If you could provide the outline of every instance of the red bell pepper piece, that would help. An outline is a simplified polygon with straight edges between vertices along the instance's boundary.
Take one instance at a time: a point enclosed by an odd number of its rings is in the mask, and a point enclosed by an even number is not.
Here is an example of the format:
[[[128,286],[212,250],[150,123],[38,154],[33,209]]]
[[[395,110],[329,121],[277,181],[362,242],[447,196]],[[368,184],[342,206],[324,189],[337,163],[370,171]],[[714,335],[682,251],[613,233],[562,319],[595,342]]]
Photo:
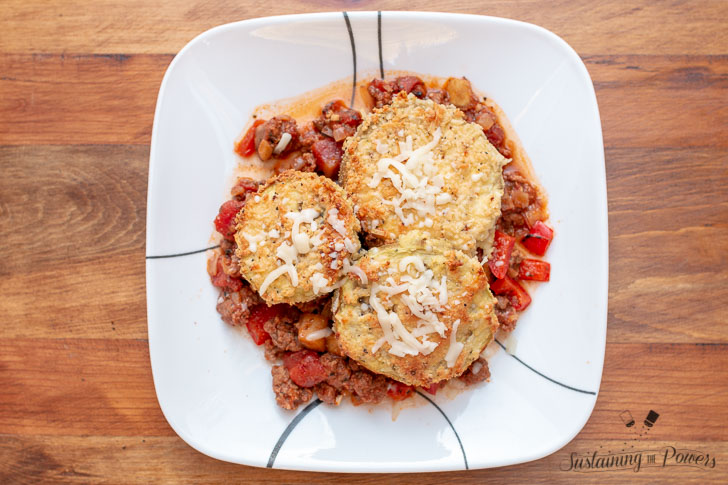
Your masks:
[[[530,229],[528,234],[521,241],[524,247],[532,253],[540,256],[544,255],[553,238],[554,231],[541,221],[537,221]]]
[[[243,201],[233,199],[225,202],[220,207],[219,212],[214,221],[215,228],[225,239],[232,240],[235,233],[235,218],[237,214],[244,205]]]
[[[522,280],[549,281],[550,277],[550,264],[544,261],[532,259],[524,259],[520,264],[518,278]]]
[[[234,150],[235,152],[244,157],[251,156],[255,151],[255,132],[257,127],[264,123],[264,121],[259,119],[254,121],[253,125],[251,126],[241,140],[235,145]]]
[[[394,401],[400,401],[405,399],[411,395],[414,391],[413,387],[402,383],[397,381],[392,381],[389,386],[387,393]]]
[[[318,353],[310,350],[304,350],[291,353],[283,357],[283,364],[289,372],[292,381],[300,387],[311,387],[325,380],[328,374],[326,369],[320,361]]]
[[[509,268],[511,255],[516,241],[517,240],[513,237],[496,229],[494,240],[494,246],[493,251],[489,259],[488,264],[492,274],[498,279],[502,279],[506,275]]]
[[[283,312],[285,307],[281,305],[275,305],[270,307],[262,303],[255,306],[251,309],[249,318],[246,322],[247,329],[253,340],[257,345],[261,345],[266,341],[270,339],[270,336],[264,328],[264,324],[275,317],[279,315]]]
[[[524,288],[515,280],[506,275],[503,279],[498,279],[492,283],[491,288],[494,294],[504,296],[508,299],[516,311],[521,311],[528,307],[531,302],[531,298]]]

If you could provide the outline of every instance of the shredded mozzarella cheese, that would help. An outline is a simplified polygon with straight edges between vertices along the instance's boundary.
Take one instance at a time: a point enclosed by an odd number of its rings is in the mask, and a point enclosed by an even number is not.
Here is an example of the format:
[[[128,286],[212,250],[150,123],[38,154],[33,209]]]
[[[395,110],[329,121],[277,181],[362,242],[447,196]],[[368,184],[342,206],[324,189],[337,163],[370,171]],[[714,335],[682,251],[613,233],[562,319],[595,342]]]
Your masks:
[[[284,132],[281,137],[281,138],[276,146],[272,152],[277,155],[284,151],[292,139],[292,135],[288,132]]]
[[[328,211],[327,222],[343,237],[347,237],[346,228],[344,221],[338,217],[338,208],[330,208]]]
[[[311,249],[311,239],[306,232],[300,232],[300,223],[306,223],[311,224],[312,230],[316,231],[316,224],[315,220],[320,214],[318,210],[314,209],[305,209],[298,212],[289,212],[285,214],[285,217],[293,221],[292,230],[285,233],[286,238],[290,237],[292,244],[285,241],[276,249],[276,257],[285,263],[273,270],[268,274],[261,285],[259,292],[262,295],[273,282],[279,277],[287,273],[290,279],[292,287],[298,286],[298,274],[295,265],[299,255],[308,253]],[[252,252],[257,248],[256,244],[264,238],[265,234],[253,237],[243,233],[243,235],[248,241]],[[280,232],[274,228],[267,234],[271,237],[280,237]]]
[[[448,367],[453,367],[464,346],[464,344],[460,342],[457,342],[456,338],[457,330],[461,321],[458,318],[453,324],[450,336],[450,342],[447,354],[446,354],[445,358]]]
[[[257,251],[257,244],[265,239],[265,233],[261,233],[256,235],[252,235],[245,232],[242,232],[243,237],[246,239],[249,245],[249,251],[253,252]]]
[[[375,342],[371,352],[376,353],[385,343],[389,344],[388,353],[398,356],[423,354],[428,356],[439,344],[428,340],[428,335],[436,333],[444,340],[447,328],[437,317],[437,312],[441,312],[447,303],[447,281],[444,275],[439,281],[435,280],[432,270],[427,269],[421,257],[414,255],[403,258],[399,263],[398,270],[404,274],[399,285],[392,276],[386,277],[385,284],[377,283],[372,285],[369,301],[369,306],[375,311],[384,336]],[[380,291],[392,297],[397,295],[401,301],[417,319],[417,326],[410,331],[405,328],[396,312],[386,310],[379,297]]]
[[[404,142],[398,142],[400,154],[391,158],[383,157],[377,163],[377,170],[368,184],[371,188],[377,187],[384,179],[388,179],[401,196],[388,200],[382,199],[382,203],[392,206],[395,213],[404,225],[412,225],[415,221],[415,216],[426,219],[421,223],[427,227],[432,227],[433,220],[426,216],[435,215],[435,206],[446,204],[452,201],[452,196],[444,191],[445,179],[437,173],[433,149],[437,146],[441,138],[441,130],[438,128],[433,135],[433,140],[426,144],[414,150],[412,146],[413,141],[411,135],[407,136]],[[413,213],[405,214],[404,210],[413,210]]]
[[[288,271],[288,267],[285,265],[277,268],[269,273],[264,280],[260,287],[259,292],[261,295],[265,293],[270,284],[274,281],[280,276]]]
[[[355,265],[352,265],[349,259],[344,259],[343,268],[344,272],[348,274],[349,273],[355,274],[361,280],[362,284],[368,284],[368,279],[366,273],[359,267]]]
[[[344,240],[344,246],[348,252],[352,254],[356,252],[356,247],[352,241],[347,237]]]

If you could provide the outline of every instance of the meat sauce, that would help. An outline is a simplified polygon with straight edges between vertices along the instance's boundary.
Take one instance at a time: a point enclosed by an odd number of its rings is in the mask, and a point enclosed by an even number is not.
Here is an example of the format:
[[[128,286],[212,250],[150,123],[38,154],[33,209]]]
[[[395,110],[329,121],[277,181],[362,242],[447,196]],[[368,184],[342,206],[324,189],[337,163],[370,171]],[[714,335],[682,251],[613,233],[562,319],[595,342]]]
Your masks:
[[[481,126],[486,137],[499,152],[511,161],[504,169],[504,191],[501,216],[497,223],[493,254],[485,266],[497,301],[495,311],[502,330],[509,332],[515,328],[519,315],[531,301],[522,281],[549,281],[549,264],[533,257],[543,255],[554,233],[544,222],[548,219],[545,197],[533,178],[530,165],[504,115],[493,102],[477,94],[466,79],[450,78],[444,81],[407,74],[389,80],[373,79],[359,83],[360,105],[350,107],[342,100],[331,96],[325,102],[326,90],[287,106],[286,114],[274,114],[283,110],[265,106],[255,112],[255,119],[233,147],[240,156],[264,168],[263,173],[276,174],[288,170],[316,172],[336,181],[341,161],[343,141],[354,134],[362,119],[362,112],[391,103],[393,96],[402,91],[443,104],[452,104],[461,109],[467,120]],[[264,181],[240,176],[231,190],[231,198],[222,205],[214,222],[216,230],[221,236],[221,244],[208,261],[208,272],[212,282],[220,291],[217,307],[223,321],[231,325],[245,327],[255,343],[263,347],[265,358],[273,363],[271,374],[276,403],[284,409],[294,409],[316,396],[327,404],[338,405],[346,395],[356,404],[380,402],[387,398],[397,401],[409,398],[415,392],[412,387],[370,372],[342,354],[333,335],[323,336],[332,323],[330,296],[298,306],[285,305],[267,306],[240,275],[234,242],[235,216]],[[480,358],[458,379],[467,386],[490,379],[487,360]],[[435,394],[442,383],[423,390]]]

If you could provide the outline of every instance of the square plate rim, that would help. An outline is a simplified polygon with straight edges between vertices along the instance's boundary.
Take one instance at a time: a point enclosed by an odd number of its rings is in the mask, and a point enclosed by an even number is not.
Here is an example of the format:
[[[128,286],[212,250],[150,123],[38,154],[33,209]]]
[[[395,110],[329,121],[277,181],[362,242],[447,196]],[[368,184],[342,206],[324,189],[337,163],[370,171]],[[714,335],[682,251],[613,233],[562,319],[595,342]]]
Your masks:
[[[428,20],[459,22],[493,22],[527,29],[545,36],[557,44],[577,65],[591,92],[594,112],[600,127],[595,133],[600,149],[600,159],[595,164],[599,170],[601,211],[597,214],[604,230],[605,250],[598,262],[604,276],[605,294],[599,297],[599,301],[604,301],[605,312],[598,319],[603,332],[601,337],[604,345],[600,346],[598,384],[583,420],[569,433],[563,435],[563,441],[548,451],[515,458],[499,464],[466,468],[470,470],[493,468],[530,462],[550,455],[563,448],[582,430],[591,416],[600,391],[605,357],[608,308],[609,254],[607,190],[603,135],[599,110],[592,80],[585,65],[574,49],[563,39],[551,31],[538,25],[514,19],[485,15],[431,11],[363,11],[345,11],[352,18],[369,15],[386,14],[390,19],[419,21]],[[248,27],[263,26],[308,20],[339,21],[343,11],[329,11],[312,13],[276,15],[235,21],[214,26],[198,34],[183,46],[168,65],[160,85],[155,108],[150,147],[148,180],[152,181],[154,176],[159,115],[166,86],[175,66],[184,56],[186,52],[211,35],[244,26]],[[154,339],[149,334],[150,361],[157,400],[164,416],[170,426],[181,439],[194,449],[212,458],[238,464],[250,466],[261,466],[236,456],[214,452],[191,436],[174,423],[157,391],[158,386],[152,349]],[[340,467],[335,465],[328,467],[304,467],[276,466],[275,469],[327,472],[359,473],[426,472],[456,470],[457,468],[435,466],[431,469],[415,469],[395,466],[382,469]],[[152,324],[150,303],[149,262],[155,255],[146,255],[145,279],[147,302],[147,326],[148,334]],[[147,198],[145,250],[149,246],[151,239],[149,228],[153,206],[149,203],[152,198],[152,185],[148,183]]]

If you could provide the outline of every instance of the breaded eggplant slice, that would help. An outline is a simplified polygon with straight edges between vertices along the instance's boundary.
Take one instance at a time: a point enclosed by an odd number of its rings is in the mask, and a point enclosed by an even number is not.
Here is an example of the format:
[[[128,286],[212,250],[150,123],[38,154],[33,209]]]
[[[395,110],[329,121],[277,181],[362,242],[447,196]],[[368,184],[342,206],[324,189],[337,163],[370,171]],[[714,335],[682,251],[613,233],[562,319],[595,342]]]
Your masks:
[[[479,355],[491,340],[499,324],[494,312],[495,300],[490,291],[486,274],[477,260],[454,248],[443,240],[431,239],[417,231],[407,234],[397,243],[370,249],[356,264],[366,275],[366,284],[358,277],[350,277],[334,296],[334,329],[339,346],[345,354],[373,372],[385,375],[406,384],[425,387],[462,374]]]
[[[344,192],[338,185],[327,178],[311,173],[288,171],[273,178],[260,188],[255,196],[248,198],[245,206],[237,216],[236,254],[240,261],[241,274],[268,304],[305,302],[317,299],[333,290],[333,286],[340,280],[349,262],[360,250],[358,234],[360,225]]]
[[[467,122],[462,112],[451,105],[446,106],[400,93],[390,105],[372,111],[358,128],[356,134],[345,141],[339,182],[350,195],[363,229],[375,245],[393,243],[403,234],[414,229],[425,231],[432,237],[450,241],[454,247],[472,256],[481,248],[486,256],[490,253],[496,221],[500,215],[500,205],[504,184],[501,169],[508,161],[490,144],[479,125]]]

